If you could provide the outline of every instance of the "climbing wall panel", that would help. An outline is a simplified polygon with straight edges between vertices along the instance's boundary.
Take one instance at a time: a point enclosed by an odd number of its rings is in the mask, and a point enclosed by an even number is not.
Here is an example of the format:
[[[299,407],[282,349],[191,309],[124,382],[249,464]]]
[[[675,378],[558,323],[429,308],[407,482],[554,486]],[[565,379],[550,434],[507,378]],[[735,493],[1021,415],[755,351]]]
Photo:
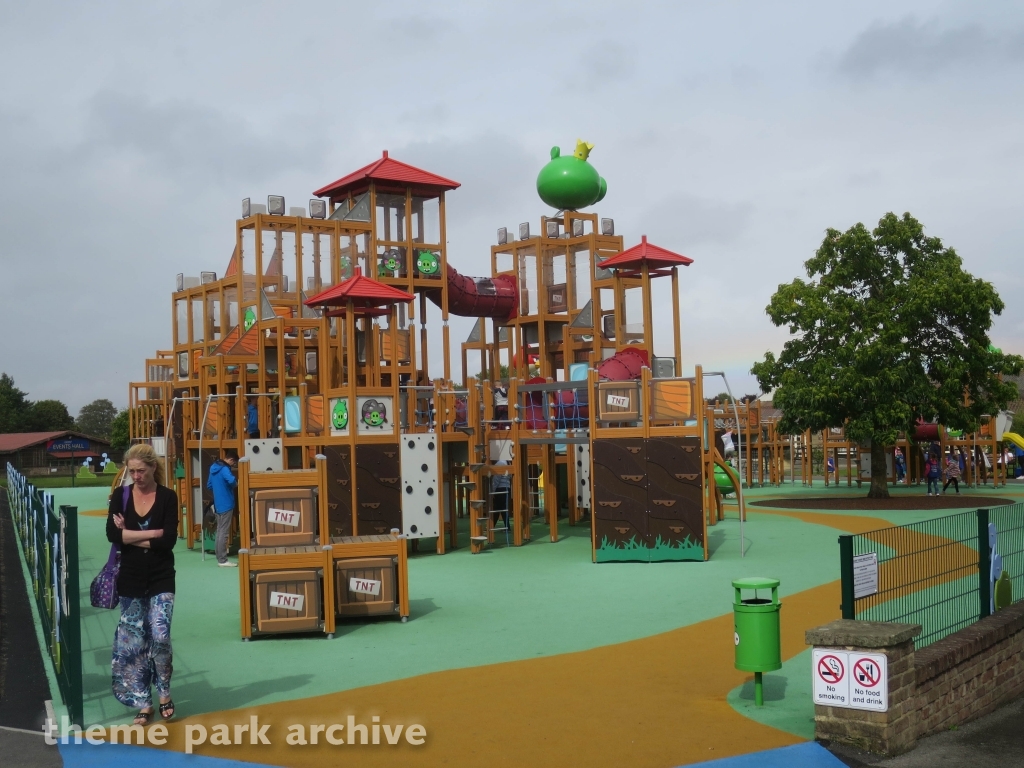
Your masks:
[[[648,528],[652,561],[673,560],[704,560],[704,521],[702,504],[701,455],[698,437],[686,438],[653,438],[647,441],[648,513]]]
[[[399,445],[390,444],[358,444],[356,449],[357,518],[359,535],[388,534],[392,528],[402,530]]]
[[[439,536],[440,498],[438,443],[435,434],[408,434],[401,437],[400,446],[401,468],[401,498],[403,531],[408,538],[431,538]]]
[[[642,437],[593,440],[594,473],[592,514],[594,518],[597,562],[649,560],[649,548],[647,542],[647,500],[646,447]]]
[[[346,445],[325,445],[323,451],[326,458],[328,514],[329,536],[353,536],[353,527],[351,485],[351,447]]]

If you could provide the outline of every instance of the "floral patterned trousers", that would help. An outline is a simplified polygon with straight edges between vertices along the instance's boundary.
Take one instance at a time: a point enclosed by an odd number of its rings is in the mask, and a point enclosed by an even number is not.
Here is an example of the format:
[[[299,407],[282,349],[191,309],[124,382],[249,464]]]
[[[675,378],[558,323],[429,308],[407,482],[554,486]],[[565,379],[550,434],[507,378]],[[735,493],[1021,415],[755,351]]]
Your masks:
[[[151,688],[154,684],[160,697],[169,699],[172,670],[172,653],[170,632],[175,594],[167,592],[147,598],[121,597],[120,602],[121,614],[115,633],[112,661],[112,690],[116,699],[127,706],[140,709],[153,707]]]

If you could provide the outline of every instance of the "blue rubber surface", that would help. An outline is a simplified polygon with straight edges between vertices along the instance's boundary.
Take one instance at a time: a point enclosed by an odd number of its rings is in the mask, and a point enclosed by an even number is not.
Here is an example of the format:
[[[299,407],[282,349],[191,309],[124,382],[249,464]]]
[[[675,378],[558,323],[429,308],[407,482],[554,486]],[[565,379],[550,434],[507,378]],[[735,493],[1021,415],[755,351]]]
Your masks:
[[[149,768],[252,768],[258,764],[198,755],[190,755],[180,752],[137,746],[102,744],[67,744],[59,743],[59,750],[64,762],[64,768],[106,768],[110,766],[134,765]],[[259,764],[260,768],[267,768],[267,766]]]
[[[804,743],[772,750],[761,751],[733,757],[693,764],[687,767],[708,766],[708,768],[846,768],[845,764],[816,742],[812,741]]]

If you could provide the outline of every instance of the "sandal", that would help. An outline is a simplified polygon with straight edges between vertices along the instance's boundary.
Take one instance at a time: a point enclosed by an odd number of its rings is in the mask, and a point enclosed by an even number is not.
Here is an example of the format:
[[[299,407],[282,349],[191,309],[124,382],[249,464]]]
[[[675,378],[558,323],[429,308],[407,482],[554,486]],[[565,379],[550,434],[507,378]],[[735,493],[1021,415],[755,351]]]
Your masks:
[[[169,700],[168,702],[159,704],[160,715],[163,719],[168,720],[174,716],[175,706],[173,700]]]
[[[144,726],[148,725],[153,715],[153,712],[139,711],[136,715],[134,719],[133,725],[139,725]]]

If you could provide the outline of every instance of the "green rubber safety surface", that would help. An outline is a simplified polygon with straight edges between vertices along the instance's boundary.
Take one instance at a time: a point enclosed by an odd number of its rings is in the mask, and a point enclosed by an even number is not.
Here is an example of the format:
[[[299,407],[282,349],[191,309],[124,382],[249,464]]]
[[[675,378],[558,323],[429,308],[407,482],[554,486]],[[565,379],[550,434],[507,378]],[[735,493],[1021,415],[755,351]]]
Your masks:
[[[174,697],[182,716],[321,695],[437,671],[561,654],[643,638],[732,612],[733,579],[760,576],[780,579],[780,598],[839,579],[837,528],[803,521],[781,509],[763,511],[751,507],[744,529],[745,557],[740,557],[740,527],[734,506],[727,508],[727,519],[708,530],[709,562],[591,563],[590,527],[559,524],[560,541],[550,542],[545,524],[533,524],[533,541],[518,549],[499,542],[475,556],[465,546],[441,557],[427,551],[409,558],[411,620],[406,625],[392,619],[340,621],[334,640],[321,635],[263,637],[244,644],[240,638],[238,573],[179,545],[176,550],[177,588],[172,634],[174,647]],[[110,651],[118,612],[90,608],[87,588],[109,554],[102,516],[80,518],[80,542],[86,723],[122,722],[129,713],[110,694]],[[55,492],[57,504],[76,504],[82,511],[106,507],[107,489],[62,489]],[[879,518],[879,527],[934,516],[931,512],[829,512]],[[788,694],[779,703],[766,694],[773,708],[790,711],[795,723],[807,715],[809,702]],[[786,692],[810,685],[809,664],[793,666]],[[782,489],[750,489],[748,499],[794,494],[789,484]],[[765,679],[771,678],[789,674],[790,660]],[[796,495],[822,493],[818,487],[795,490]],[[744,713],[742,690],[733,705]],[[789,727],[775,726],[794,734],[806,735]]]

